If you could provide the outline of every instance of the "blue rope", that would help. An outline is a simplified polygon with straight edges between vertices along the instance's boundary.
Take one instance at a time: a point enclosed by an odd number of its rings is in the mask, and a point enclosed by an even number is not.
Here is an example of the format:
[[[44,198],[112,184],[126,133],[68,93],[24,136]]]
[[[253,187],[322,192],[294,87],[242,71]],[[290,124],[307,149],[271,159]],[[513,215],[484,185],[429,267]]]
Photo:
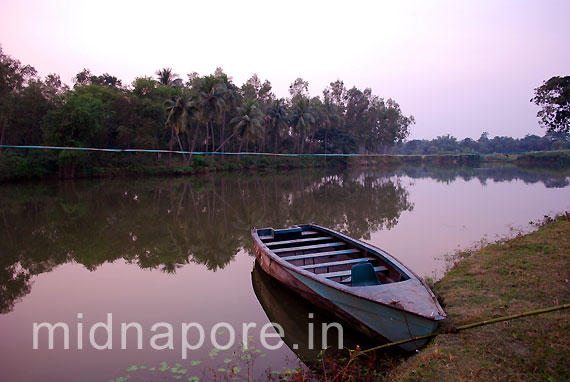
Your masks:
[[[345,157],[356,156],[361,156],[361,154],[311,154],[305,153],[301,154],[291,153],[271,153],[249,152],[213,152],[191,151],[174,150],[150,149],[123,149],[101,148],[72,147],[52,146],[30,146],[4,145],[0,145],[0,148],[29,149],[65,150],[86,151],[115,152],[135,152],[158,153],[188,154],[199,155],[247,155],[270,156],[288,156],[292,157],[303,156],[341,156]]]
[[[500,155],[514,155],[549,152],[568,152],[569,150],[535,151],[521,152],[495,153],[469,153],[447,154],[359,154],[351,153],[347,154],[323,153],[305,153],[301,154],[293,153],[271,153],[249,152],[214,152],[188,151],[176,150],[176,151],[156,149],[123,149],[101,148],[72,147],[52,146],[36,146],[0,145],[0,148],[27,149],[62,150],[91,151],[110,152],[134,152],[157,153],[189,154],[198,155],[243,155],[266,156],[299,157],[305,156],[322,157],[390,157],[394,156],[399,157],[453,156],[477,156]]]

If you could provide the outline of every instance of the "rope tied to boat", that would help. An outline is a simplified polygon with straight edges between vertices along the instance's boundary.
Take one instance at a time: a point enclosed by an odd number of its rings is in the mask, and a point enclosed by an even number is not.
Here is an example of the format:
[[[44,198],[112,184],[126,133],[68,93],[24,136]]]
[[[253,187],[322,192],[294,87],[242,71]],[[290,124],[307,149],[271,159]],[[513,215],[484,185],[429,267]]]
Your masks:
[[[403,310],[403,314],[410,338],[412,338],[413,337],[409,323],[407,317],[406,312],[407,311]],[[413,341],[415,348],[416,346],[416,351],[419,351],[420,347],[416,341],[415,340]]]
[[[566,309],[570,308],[570,303],[565,304],[552,307],[534,310],[517,314],[495,318],[494,319],[486,320],[470,324],[463,325],[458,327],[452,326],[439,333],[437,332],[425,335],[413,337],[404,340],[393,342],[370,348],[365,350],[359,351],[357,355],[361,355],[369,352],[403,344],[414,341],[426,339],[437,336],[439,334],[456,334],[461,331],[471,329],[477,327],[524,317],[542,314]]]

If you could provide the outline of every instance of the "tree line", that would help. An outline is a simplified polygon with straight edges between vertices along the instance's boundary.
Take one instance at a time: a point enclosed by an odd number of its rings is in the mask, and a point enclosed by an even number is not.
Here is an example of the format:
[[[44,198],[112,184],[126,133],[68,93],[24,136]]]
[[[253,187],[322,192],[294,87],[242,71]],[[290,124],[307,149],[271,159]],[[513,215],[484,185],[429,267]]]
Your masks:
[[[330,153],[385,152],[407,137],[415,118],[403,114],[397,102],[374,95],[370,89],[346,88],[342,80],[333,81],[323,90],[322,95],[311,97],[308,91],[308,82],[298,77],[291,85],[288,98],[279,98],[273,93],[271,83],[267,80],[263,81],[255,74],[239,87],[220,67],[211,75],[201,76],[194,72],[184,80],[169,67],[158,70],[155,77],[140,76],[127,86],[115,76],[108,74],[96,75],[86,68],[73,78],[73,87],[66,86],[57,74],[50,74],[42,80],[32,66],[26,65],[4,53],[0,48],[0,145],[46,145],[129,149],[133,148],[217,152]],[[59,163],[74,162],[81,153],[62,151],[58,159]],[[184,155],[183,159],[187,165],[192,162],[192,155]]]
[[[74,77],[72,87],[67,86],[56,73],[41,79],[33,66],[23,64],[5,53],[0,45],[0,145],[43,145],[127,149],[161,149],[223,153],[231,152],[316,153],[389,153],[412,154],[518,152],[569,148],[570,77],[553,77],[535,90],[535,97],[530,100],[543,108],[538,114],[540,122],[548,131],[544,137],[530,135],[520,139],[505,137],[489,138],[486,132],[477,140],[467,138],[463,140],[447,135],[430,140],[405,141],[415,120],[413,116],[405,116],[396,101],[376,96],[370,89],[346,88],[342,79],[331,82],[319,96],[311,97],[308,90],[308,82],[298,77],[291,85],[288,98],[277,98],[268,79],[263,81],[255,74],[239,87],[220,67],[211,75],[188,74],[185,80],[168,67],[158,70],[154,77],[142,76],[127,85],[111,74],[96,75],[86,68]],[[18,163],[33,167],[30,173],[34,175],[52,172],[51,165],[72,173],[76,164],[105,167],[114,166],[171,164],[173,156],[157,153],[152,156],[101,155],[71,151],[45,153],[20,150],[0,157],[0,169],[19,167]],[[177,165],[193,166],[203,162],[203,158],[185,154],[177,158]]]
[[[411,140],[397,145],[397,150],[398,154],[417,155],[444,154],[480,154],[503,153],[522,153],[536,151],[563,150],[570,149],[570,134],[563,132],[558,132],[552,131],[541,137],[534,135],[527,135],[521,139],[503,136],[496,136],[493,138],[489,138],[489,134],[485,132],[476,140],[469,138],[459,140],[451,135],[447,134],[430,140]]]

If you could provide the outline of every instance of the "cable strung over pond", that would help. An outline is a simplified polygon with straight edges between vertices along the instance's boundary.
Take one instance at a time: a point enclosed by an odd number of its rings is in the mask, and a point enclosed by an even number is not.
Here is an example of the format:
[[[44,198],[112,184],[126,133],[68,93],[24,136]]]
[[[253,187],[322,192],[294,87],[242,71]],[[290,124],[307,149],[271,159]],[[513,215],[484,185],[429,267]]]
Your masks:
[[[524,317],[542,314],[546,313],[570,308],[570,303],[542,309],[525,312],[518,314],[491,319],[464,325],[457,327],[451,327],[440,333],[435,333],[414,337],[399,341],[385,344],[358,352],[358,354],[362,354],[410,342],[429,338],[437,336],[439,334],[455,334],[461,331],[477,327]]]
[[[105,152],[127,152],[179,154],[206,155],[244,155],[263,156],[286,157],[386,157],[439,157],[446,156],[450,157],[459,156],[474,156],[472,157],[495,155],[509,155],[528,154],[545,152],[547,151],[540,151],[512,152],[504,153],[457,153],[423,154],[383,154],[379,153],[371,154],[345,153],[279,153],[257,152],[230,152],[208,151],[194,151],[174,150],[152,149],[126,149],[79,147],[49,146],[4,145],[0,145],[0,148],[25,149],[60,150],[88,151]],[[568,150],[550,150],[546,152],[567,152]]]

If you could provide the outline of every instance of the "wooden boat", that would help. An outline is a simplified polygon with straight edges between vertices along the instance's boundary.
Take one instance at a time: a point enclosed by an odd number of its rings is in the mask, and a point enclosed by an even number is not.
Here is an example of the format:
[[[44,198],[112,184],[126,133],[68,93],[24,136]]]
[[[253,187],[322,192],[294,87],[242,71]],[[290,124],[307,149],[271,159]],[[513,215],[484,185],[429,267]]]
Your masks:
[[[264,228],[251,230],[257,260],[264,271],[322,309],[329,311],[346,324],[371,338],[392,342],[432,333],[437,329],[439,323],[446,315],[429,287],[414,273],[392,256],[380,249],[330,229],[313,224],[304,224],[285,229]],[[418,349],[428,341],[419,340],[400,345],[404,350],[413,351]]]

